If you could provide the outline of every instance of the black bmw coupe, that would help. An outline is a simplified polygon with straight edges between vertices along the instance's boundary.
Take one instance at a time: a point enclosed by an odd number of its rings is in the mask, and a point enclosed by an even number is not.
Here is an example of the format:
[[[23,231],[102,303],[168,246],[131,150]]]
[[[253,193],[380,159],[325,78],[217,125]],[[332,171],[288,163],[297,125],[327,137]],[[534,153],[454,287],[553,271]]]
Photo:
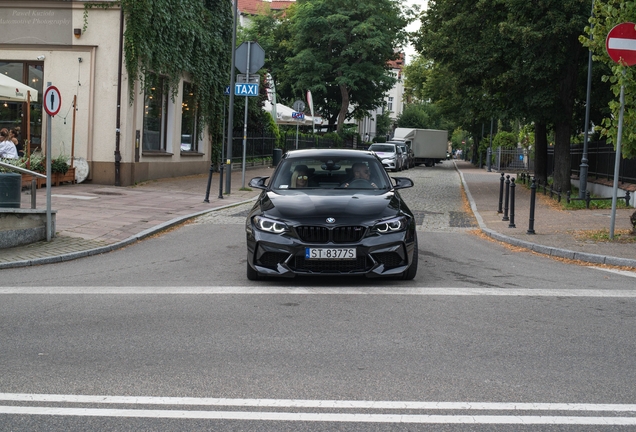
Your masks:
[[[418,259],[415,218],[397,190],[413,186],[413,181],[404,177],[389,177],[375,153],[369,151],[349,150],[318,149],[291,151],[285,154],[271,177],[258,177],[251,180],[249,186],[263,190],[246,218],[247,250],[247,276],[251,281],[267,277],[293,277],[297,275],[365,275],[369,277],[391,277],[410,280],[416,276]]]

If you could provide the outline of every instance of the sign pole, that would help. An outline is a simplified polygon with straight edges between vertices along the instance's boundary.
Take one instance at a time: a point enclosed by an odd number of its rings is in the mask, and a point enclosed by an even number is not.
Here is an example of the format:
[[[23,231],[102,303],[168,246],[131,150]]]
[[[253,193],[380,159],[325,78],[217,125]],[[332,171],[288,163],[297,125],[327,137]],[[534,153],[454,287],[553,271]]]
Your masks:
[[[233,34],[231,48],[232,51],[231,56],[230,89],[229,102],[228,125],[227,150],[226,154],[227,160],[226,184],[225,193],[230,195],[231,189],[231,160],[233,152],[232,151],[233,129],[234,98],[235,76],[236,48],[236,38],[238,19],[238,0],[234,0],[234,7]]]
[[[47,112],[46,157],[46,195],[47,199],[46,214],[46,238],[47,242],[50,242],[52,238],[52,221],[51,198],[51,154],[52,146],[51,142],[52,120],[52,116]],[[52,83],[47,81],[47,87],[51,87]],[[46,105],[48,101],[44,100],[44,104]]]
[[[632,66],[636,64],[636,25],[632,22],[624,22],[613,27],[609,32],[606,38],[606,50],[610,58],[617,63],[622,66],[622,77],[620,95],[620,104],[618,128],[617,132],[615,166],[613,183],[612,204],[609,239],[614,239],[618,184],[620,172],[621,146],[622,139],[623,119],[625,99],[625,83],[626,67]]]
[[[620,106],[618,128],[617,134],[616,149],[615,166],[613,183],[612,202],[610,229],[609,238],[613,241],[614,236],[617,201],[617,195],[620,167],[621,149],[623,122],[624,106],[625,96],[624,97],[625,90],[625,84],[621,85],[620,98]],[[623,78],[625,75],[625,71],[623,68]]]
[[[46,143],[46,176],[47,180],[46,185],[47,207],[46,215],[47,221],[46,233],[47,235],[47,242],[50,242],[52,237],[54,234],[52,225],[51,208],[51,151],[51,125],[52,121],[51,120],[59,111],[61,107],[61,95],[58,89],[49,82],[48,83],[43,98],[43,107],[47,114]]]
[[[245,187],[245,176],[246,154],[246,137],[247,133],[248,113],[248,106],[249,98],[246,94],[245,99],[244,126],[243,131],[243,144],[242,167],[242,189],[246,188]],[[249,83],[250,63],[250,53],[251,43],[249,40],[247,43],[247,51],[246,82]]]

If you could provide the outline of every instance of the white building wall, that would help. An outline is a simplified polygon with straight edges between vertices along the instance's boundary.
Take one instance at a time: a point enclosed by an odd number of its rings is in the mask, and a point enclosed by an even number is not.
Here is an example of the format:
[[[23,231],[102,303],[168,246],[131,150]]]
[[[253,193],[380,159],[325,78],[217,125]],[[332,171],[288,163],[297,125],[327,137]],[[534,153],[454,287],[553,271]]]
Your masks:
[[[73,137],[73,97],[77,95],[77,103],[74,140],[74,156],[84,158],[88,161],[92,171],[90,177],[101,183],[113,183],[116,140],[120,11],[117,6],[109,9],[93,8],[88,11],[87,27],[79,38],[71,37],[71,43],[66,45],[28,44],[0,44],[0,61],[36,60],[39,56],[43,56],[44,82],[43,89],[49,81],[58,88],[62,97],[62,103],[59,113],[51,120],[52,157],[62,154],[70,156]],[[208,172],[210,157],[209,138],[205,132],[199,146],[199,155],[182,155],[180,151],[182,86],[175,100],[169,102],[166,155],[143,155],[140,142],[139,162],[135,163],[136,130],[140,131],[143,138],[143,121],[144,99],[139,83],[135,84],[134,102],[130,104],[128,77],[122,66],[120,121],[120,144],[121,162],[125,168],[123,185],[155,178]],[[67,31],[84,27],[84,4],[72,2],[72,24]],[[53,3],[33,2],[8,6],[0,0],[0,8],[29,8],[35,11],[55,10]],[[43,113],[42,140],[45,144],[47,115]],[[63,4],[68,11],[68,4]]]

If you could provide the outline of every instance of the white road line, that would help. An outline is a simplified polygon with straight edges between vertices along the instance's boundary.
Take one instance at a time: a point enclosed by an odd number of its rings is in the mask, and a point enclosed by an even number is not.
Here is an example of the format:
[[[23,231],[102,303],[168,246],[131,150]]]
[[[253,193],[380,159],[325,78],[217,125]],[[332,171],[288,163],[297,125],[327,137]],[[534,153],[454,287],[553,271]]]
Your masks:
[[[636,278],[636,272],[621,270],[606,268],[591,266],[592,269],[604,271],[617,274],[624,276]]]
[[[87,200],[91,200],[96,199],[99,197],[95,196],[73,195],[53,194],[52,197],[63,198],[72,199]]]
[[[414,287],[410,288],[402,287],[336,287],[332,288],[316,287],[295,287],[262,285],[260,286],[231,286],[209,287],[204,286],[188,287],[140,287],[134,286],[118,287],[0,287],[0,294],[26,294],[49,295],[65,294],[70,295],[201,295],[400,295],[423,296],[499,296],[522,297],[584,297],[607,298],[636,298],[636,289],[616,290],[588,289],[536,289],[514,288],[422,288]]]
[[[27,415],[112,417],[191,419],[258,420],[286,421],[325,422],[395,423],[446,424],[503,424],[544,425],[636,425],[636,417],[536,416],[505,416],[439,415],[364,414],[330,413],[293,413],[271,412],[219,411],[150,410],[130,409],[97,409],[1,406],[0,414]]]
[[[413,410],[476,410],[519,411],[571,411],[600,412],[604,411],[619,412],[631,412],[636,413],[636,404],[600,404],[578,403],[529,403],[507,402],[454,402],[392,401],[336,400],[273,399],[210,398],[180,397],[134,396],[82,395],[47,394],[13,393],[0,393],[0,400],[15,402],[115,404],[190,406],[220,406],[270,408],[312,408],[335,409],[367,409],[390,410],[396,409]]]

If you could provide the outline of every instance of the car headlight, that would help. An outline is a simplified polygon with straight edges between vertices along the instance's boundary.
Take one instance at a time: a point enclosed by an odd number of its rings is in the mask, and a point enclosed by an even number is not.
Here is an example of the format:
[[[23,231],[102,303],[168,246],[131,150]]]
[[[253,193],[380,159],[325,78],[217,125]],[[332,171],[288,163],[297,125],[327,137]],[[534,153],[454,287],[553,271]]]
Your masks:
[[[255,227],[260,230],[263,231],[276,234],[281,234],[289,231],[288,227],[285,223],[272,219],[267,218],[262,216],[255,216],[253,219]]]
[[[385,163],[391,163],[395,161],[397,159],[394,157],[390,157],[383,159],[382,162]]]
[[[382,234],[392,233],[402,231],[406,229],[407,225],[407,219],[402,216],[383,221],[377,223],[373,226],[372,231]]]

